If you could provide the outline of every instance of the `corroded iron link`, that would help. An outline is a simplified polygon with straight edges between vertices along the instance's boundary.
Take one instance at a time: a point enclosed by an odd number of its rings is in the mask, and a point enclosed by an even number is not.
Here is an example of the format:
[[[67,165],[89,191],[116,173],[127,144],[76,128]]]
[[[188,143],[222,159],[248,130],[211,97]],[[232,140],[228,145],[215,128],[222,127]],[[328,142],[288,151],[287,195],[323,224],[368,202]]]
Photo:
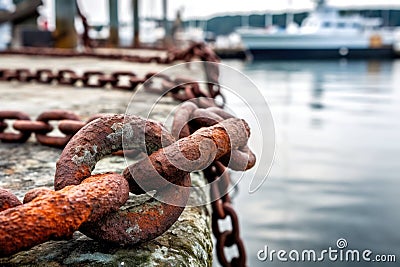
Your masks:
[[[255,156],[247,146],[243,145],[237,149],[233,149],[230,154],[222,157],[215,161],[203,171],[205,176],[211,184],[210,193],[212,199],[216,199],[212,203],[212,229],[217,241],[216,246],[217,256],[221,265],[225,267],[241,267],[246,266],[246,254],[243,241],[240,236],[240,231],[238,217],[231,203],[228,191],[230,180],[229,173],[224,165],[237,170],[245,170],[254,166],[255,162]],[[184,102],[175,113],[172,128],[172,133],[175,138],[183,138],[188,136],[201,127],[214,125],[219,122],[232,118],[233,116],[220,108],[206,104],[201,108],[193,102]],[[229,261],[226,256],[225,252],[225,248],[235,246],[237,247],[238,255]],[[219,220],[224,220],[229,216],[231,223],[231,230],[221,231],[219,225]]]
[[[58,191],[48,191],[44,194],[40,194],[28,203],[10,208],[0,212],[0,256],[5,256],[10,255],[19,251],[47,241],[51,239],[70,238],[75,231],[85,222],[95,221],[107,214],[116,210],[128,200],[129,191],[127,182],[121,175],[111,173],[92,176],[79,185],[75,186],[70,186]]]
[[[38,69],[36,72],[35,78],[36,82],[46,84],[50,84],[56,77],[57,76],[53,74],[52,70],[48,69]]]
[[[0,188],[0,212],[4,211],[4,210],[18,206],[22,204],[14,194],[13,194],[8,190],[7,190]]]

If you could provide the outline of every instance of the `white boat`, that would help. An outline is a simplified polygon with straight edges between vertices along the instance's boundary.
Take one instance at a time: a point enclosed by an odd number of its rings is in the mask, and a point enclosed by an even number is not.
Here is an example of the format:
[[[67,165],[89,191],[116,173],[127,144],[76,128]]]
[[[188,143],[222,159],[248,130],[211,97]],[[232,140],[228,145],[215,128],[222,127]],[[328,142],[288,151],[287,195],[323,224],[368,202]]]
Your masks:
[[[332,7],[328,6],[324,0],[318,0],[316,9],[311,12],[303,21],[301,26],[291,23],[284,30],[274,26],[263,28],[259,28],[243,27],[236,30],[240,35],[244,46],[252,55],[254,59],[295,59],[330,58],[348,57],[349,58],[373,58],[394,57],[395,55],[393,48],[395,42],[394,34],[392,30],[381,27],[382,21],[380,18],[366,18],[359,15],[344,16],[340,15],[338,10]]]

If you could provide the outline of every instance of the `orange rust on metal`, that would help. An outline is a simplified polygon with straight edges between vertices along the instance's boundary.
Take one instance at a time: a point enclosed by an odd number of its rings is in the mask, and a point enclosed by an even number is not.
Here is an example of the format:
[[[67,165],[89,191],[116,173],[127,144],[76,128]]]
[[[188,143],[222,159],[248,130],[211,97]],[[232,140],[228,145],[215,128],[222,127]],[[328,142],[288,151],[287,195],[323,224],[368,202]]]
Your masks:
[[[35,188],[33,189],[28,191],[25,195],[23,201],[24,204],[30,202],[34,199],[38,197],[43,195],[50,194],[55,191],[46,188]]]
[[[173,136],[177,139],[185,137],[190,135],[190,131],[188,123],[190,120],[191,115],[194,110],[198,108],[194,103],[190,102],[186,102],[179,106],[179,107],[175,113],[171,132]]]
[[[97,161],[104,156],[122,148],[123,134],[128,137],[130,141],[123,143],[128,147],[145,150],[150,154],[158,150],[164,144],[169,145],[175,140],[160,124],[134,116],[112,115],[114,116],[105,116],[89,124],[80,130],[67,145],[58,162],[55,178],[55,188],[59,189],[71,184],[78,183],[84,178],[89,176]],[[152,198],[141,205],[139,209],[120,211],[109,214],[100,220],[86,223],[79,230],[93,238],[125,245],[134,244],[152,239],[162,234],[176,221],[184,209],[189,197],[190,177],[189,173],[185,171],[177,183],[183,187],[168,186],[159,190],[157,196],[173,199],[180,206],[175,206],[160,202]],[[139,161],[142,166],[144,161]],[[176,176],[176,173],[170,174]]]
[[[255,165],[256,161],[256,158],[254,154],[247,145],[246,145],[237,150],[233,150],[230,155],[226,155],[222,157],[218,160],[226,166],[233,170],[240,171],[246,170],[251,168]]]
[[[0,188],[0,212],[17,206],[22,205],[22,204],[15,195],[8,190]]]
[[[88,124],[84,127],[70,140],[57,163],[57,167],[55,177],[55,189],[59,190],[68,185],[78,184],[84,179],[90,176],[93,169],[98,160],[105,156],[122,149],[134,149],[151,154],[161,148],[161,139],[167,146],[175,140],[160,123],[131,115],[107,115]],[[123,148],[123,135],[126,137]]]
[[[140,205],[123,211],[119,211],[109,214],[98,221],[91,223],[86,223],[79,229],[86,234],[95,239],[125,245],[132,245],[148,241],[157,237],[169,229],[178,219],[184,209],[189,197],[191,183],[189,173],[186,173],[183,178],[176,183],[182,187],[170,185],[157,192],[156,199],[165,198],[180,206],[171,205],[152,198]]]
[[[85,222],[90,222],[95,221],[107,214],[116,210],[125,203],[128,198],[129,193],[127,181],[120,175],[113,173],[107,173],[93,176],[85,180],[82,184],[75,186],[70,186],[58,191],[50,191],[35,198],[28,203],[12,208],[0,212],[0,256],[6,256],[31,247],[52,239],[68,238]]]
[[[155,152],[148,157],[128,167],[123,174],[129,182],[131,192],[136,193],[141,192],[144,187],[146,191],[165,187],[169,182],[177,183],[186,172],[201,170],[207,167],[212,161],[217,160],[225,155],[230,154],[231,150],[244,146],[247,142],[250,134],[250,130],[246,122],[240,119],[228,119],[210,127],[199,129],[190,136],[183,138],[169,146],[163,148]],[[166,179],[159,179],[160,175]]]
[[[191,102],[186,102],[179,107],[174,116],[172,131],[174,137],[178,136],[182,138],[187,136],[196,129],[203,127],[210,126],[222,121],[225,119],[233,118],[232,115],[220,108],[216,107],[200,108],[195,104]],[[249,149],[247,145],[245,145],[237,149],[233,149],[229,155],[225,155],[219,159],[224,165],[234,170],[239,171],[250,169],[255,165],[256,158],[253,152]]]

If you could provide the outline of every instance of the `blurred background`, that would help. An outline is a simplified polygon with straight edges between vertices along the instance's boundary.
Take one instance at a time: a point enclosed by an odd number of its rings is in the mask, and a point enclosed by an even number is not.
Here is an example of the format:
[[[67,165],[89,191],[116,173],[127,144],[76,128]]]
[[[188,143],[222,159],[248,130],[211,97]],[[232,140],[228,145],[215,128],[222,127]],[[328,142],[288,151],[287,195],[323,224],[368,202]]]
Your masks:
[[[247,192],[251,177],[244,176],[238,187],[234,202],[240,217],[241,229],[248,255],[249,266],[285,266],[291,264],[274,261],[260,262],[256,253],[267,245],[271,250],[314,249],[318,251],[336,246],[336,239],[346,238],[349,249],[369,249],[375,254],[398,254],[400,247],[400,234],[397,228],[400,223],[399,202],[400,138],[400,62],[398,58],[400,51],[400,4],[399,0],[263,1],[249,0],[245,1],[123,0],[54,0],[33,1],[13,0],[0,0],[0,49],[27,46],[86,49],[95,47],[148,48],[184,47],[193,42],[207,42],[216,52],[224,63],[241,71],[253,81],[268,102],[275,123],[276,137],[276,156],[269,176],[261,188],[253,194]],[[313,264],[323,266],[365,266],[363,262],[325,262]],[[244,103],[237,103],[228,98],[227,103],[235,106],[237,114],[246,108]],[[310,266],[309,261],[296,266]],[[381,265],[373,262],[370,266]]]

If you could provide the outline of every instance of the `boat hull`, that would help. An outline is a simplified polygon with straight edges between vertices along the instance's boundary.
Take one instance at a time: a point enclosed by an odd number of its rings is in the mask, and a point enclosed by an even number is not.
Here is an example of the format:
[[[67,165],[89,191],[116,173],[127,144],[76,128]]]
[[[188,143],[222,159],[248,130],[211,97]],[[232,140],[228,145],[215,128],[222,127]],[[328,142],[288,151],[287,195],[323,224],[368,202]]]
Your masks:
[[[254,60],[290,59],[335,59],[339,58],[360,59],[373,59],[392,58],[396,57],[393,47],[389,46],[388,47],[372,48],[352,48],[344,50],[342,49],[335,49],[331,48],[327,49],[299,49],[267,48],[250,48],[249,50]]]

